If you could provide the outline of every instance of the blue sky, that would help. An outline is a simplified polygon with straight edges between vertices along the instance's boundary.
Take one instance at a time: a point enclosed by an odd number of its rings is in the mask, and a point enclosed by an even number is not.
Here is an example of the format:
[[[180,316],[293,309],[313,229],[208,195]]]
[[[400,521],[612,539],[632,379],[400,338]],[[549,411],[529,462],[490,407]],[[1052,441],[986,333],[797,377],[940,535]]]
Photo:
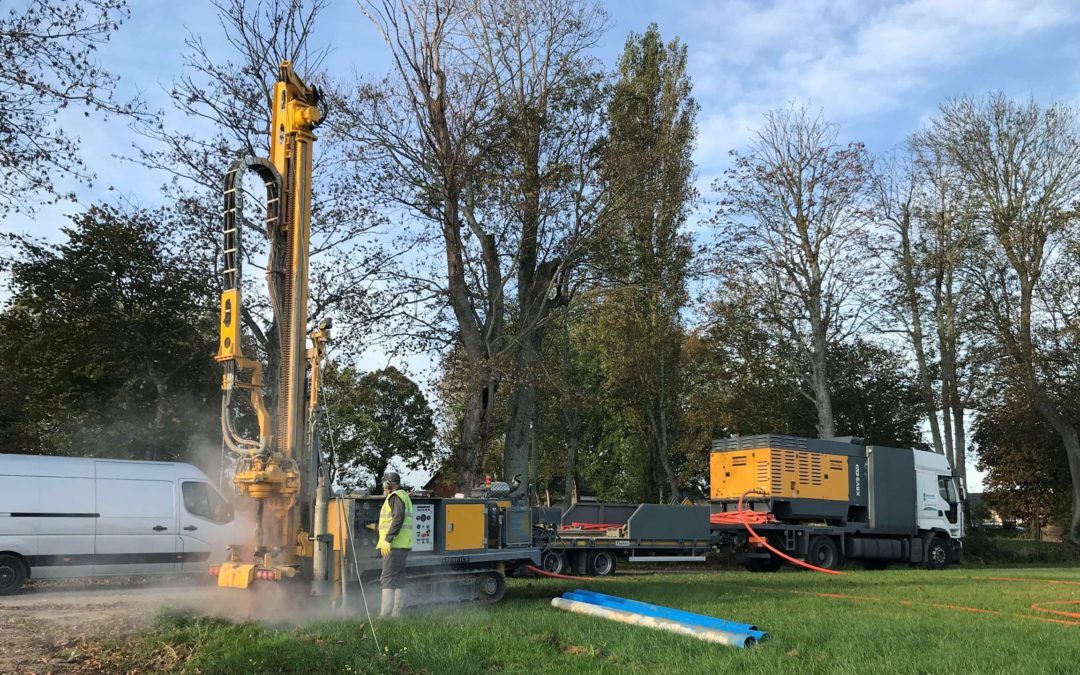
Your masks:
[[[678,36],[689,47],[689,71],[701,109],[696,159],[703,196],[710,197],[708,186],[725,169],[729,150],[744,145],[765,111],[797,101],[819,106],[840,127],[843,140],[862,140],[875,152],[886,151],[921,126],[945,97],[1000,89],[1014,96],[1080,102],[1080,44],[1074,39],[1080,19],[1080,3],[1066,0],[907,0],[891,2],[848,0],[697,0],[608,0],[609,28],[596,48],[596,57],[612,68],[628,34],[656,22],[665,40]],[[202,35],[208,44],[221,43],[221,28],[208,1],[131,0],[131,17],[99,55],[103,64],[121,77],[121,92],[141,92],[155,109],[169,106],[163,90],[180,74],[188,32]],[[58,118],[80,140],[85,161],[98,176],[94,187],[70,185],[81,201],[43,208],[34,216],[12,216],[0,224],[0,230],[30,232],[56,241],[65,217],[95,200],[120,201],[151,208],[160,202],[160,186],[167,178],[119,160],[139,138],[119,120],[86,119],[74,111]],[[387,50],[352,0],[335,0],[316,30],[317,40],[332,46],[328,67],[343,80],[352,72],[378,74],[387,71]]]
[[[819,106],[839,125],[844,139],[864,141],[873,151],[885,151],[921,125],[943,99],[952,95],[1001,89],[1014,96],[1033,96],[1040,100],[1080,100],[1080,44],[1072,39],[1080,22],[1080,3],[1063,0],[908,0],[892,2],[849,0],[711,0],[607,1],[610,27],[595,50],[602,63],[613,65],[628,34],[656,21],[665,39],[677,36],[689,46],[689,70],[701,109],[697,159],[700,184],[707,198],[709,182],[725,169],[728,150],[743,145],[765,111],[795,100]],[[155,107],[168,107],[162,88],[180,73],[187,32],[202,34],[210,44],[220,40],[221,30],[210,4],[204,0],[181,3],[165,0],[131,0],[131,17],[100,54],[103,64],[122,76],[122,91],[141,91]],[[118,161],[138,138],[119,120],[88,119],[75,114],[60,117],[69,130],[80,137],[85,160],[98,177],[94,187],[72,186],[82,202],[123,199],[142,206],[155,206],[164,177]],[[328,64],[338,75],[385,72],[387,51],[352,0],[335,0],[317,28],[317,39],[333,48]],[[34,217],[9,217],[0,227],[57,238],[63,215],[80,207],[63,204],[43,209]]]

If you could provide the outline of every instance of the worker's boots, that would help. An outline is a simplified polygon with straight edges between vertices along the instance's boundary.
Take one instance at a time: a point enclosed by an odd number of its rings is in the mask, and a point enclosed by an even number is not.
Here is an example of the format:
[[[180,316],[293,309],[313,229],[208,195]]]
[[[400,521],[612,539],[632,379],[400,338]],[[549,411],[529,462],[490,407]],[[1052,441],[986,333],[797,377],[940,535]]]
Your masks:
[[[380,616],[384,618],[392,616],[394,610],[395,598],[395,590],[383,588],[381,593]]]
[[[402,616],[402,613],[406,606],[406,590],[403,588],[399,588],[394,591],[394,595],[392,615],[394,617],[398,617]]]

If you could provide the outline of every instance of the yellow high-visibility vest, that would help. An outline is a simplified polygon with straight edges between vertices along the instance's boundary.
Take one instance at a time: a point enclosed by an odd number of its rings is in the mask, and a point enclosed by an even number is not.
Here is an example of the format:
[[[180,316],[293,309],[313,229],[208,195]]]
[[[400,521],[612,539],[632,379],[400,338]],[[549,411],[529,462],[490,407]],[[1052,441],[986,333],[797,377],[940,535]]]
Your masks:
[[[409,495],[401,488],[387,495],[381,508],[378,526],[378,547],[384,543],[392,522],[393,513],[390,504],[390,496],[397,495],[402,501],[405,510],[403,522],[400,530],[391,543],[391,548],[412,548],[414,526],[413,521],[413,506]]]

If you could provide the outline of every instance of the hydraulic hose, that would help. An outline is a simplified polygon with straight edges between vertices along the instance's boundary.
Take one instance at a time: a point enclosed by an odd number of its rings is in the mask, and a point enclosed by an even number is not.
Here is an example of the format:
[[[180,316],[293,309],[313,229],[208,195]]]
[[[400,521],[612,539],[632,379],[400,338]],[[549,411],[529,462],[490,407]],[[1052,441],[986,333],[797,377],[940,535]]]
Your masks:
[[[564,580],[588,581],[605,580],[597,577],[585,577],[566,575],[549,572],[536,567],[532,565],[526,565],[525,568],[539,575],[552,578]]]
[[[776,555],[796,565],[815,571],[832,575],[843,575],[846,573],[816,566],[788,555],[769,544],[766,538],[762,537],[755,532],[750,524],[749,512],[745,512],[743,508],[743,501],[746,496],[752,493],[765,494],[759,489],[754,489],[747,492],[740,496],[738,504],[738,514],[743,525],[754,539],[771,552]]]

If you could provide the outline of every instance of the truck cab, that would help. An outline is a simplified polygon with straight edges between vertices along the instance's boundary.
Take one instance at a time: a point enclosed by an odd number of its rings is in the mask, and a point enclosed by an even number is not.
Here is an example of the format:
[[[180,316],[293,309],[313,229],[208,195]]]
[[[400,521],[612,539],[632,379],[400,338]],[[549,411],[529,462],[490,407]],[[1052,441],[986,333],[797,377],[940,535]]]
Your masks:
[[[945,456],[927,451],[915,451],[914,456],[916,479],[916,508],[918,529],[922,532],[934,532],[948,536],[950,540],[959,541],[964,535],[964,522],[960,491],[957,479]]]

